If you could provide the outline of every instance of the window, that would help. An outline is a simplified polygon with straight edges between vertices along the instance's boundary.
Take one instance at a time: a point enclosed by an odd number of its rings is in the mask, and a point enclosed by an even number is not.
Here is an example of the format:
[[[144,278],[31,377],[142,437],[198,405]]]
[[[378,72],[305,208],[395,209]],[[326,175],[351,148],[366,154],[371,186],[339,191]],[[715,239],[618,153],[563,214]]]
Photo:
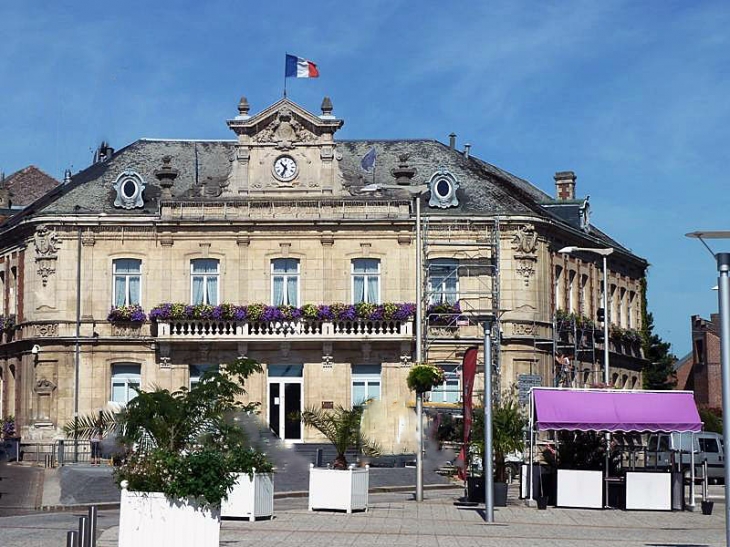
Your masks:
[[[204,373],[210,370],[217,371],[218,369],[218,365],[191,365],[189,368],[189,388],[191,389],[200,382],[200,380]]]
[[[283,305],[298,306],[299,298],[299,260],[295,259],[273,259],[272,264],[272,305],[276,306]]]
[[[137,394],[134,388],[139,388],[140,384],[140,376],[141,366],[137,364],[114,364],[112,368],[111,400],[116,403],[126,404],[135,397]]]
[[[429,300],[430,304],[444,304],[442,303],[455,304],[458,300],[458,261],[451,259],[437,259],[429,262],[429,288],[430,296]]]
[[[607,310],[609,313],[607,320],[611,323],[618,325],[620,320],[616,313],[617,309],[616,304],[616,294],[617,286],[612,283],[609,287],[608,304],[609,310]]]
[[[377,259],[354,259],[352,262],[352,279],[353,301],[356,304],[361,302],[374,303],[379,303],[380,299],[380,261]]]
[[[563,309],[564,305],[563,299],[562,282],[562,278],[563,268],[560,266],[555,266],[555,285],[554,289],[555,309]]]
[[[141,260],[133,259],[115,259],[113,263],[114,293],[113,298],[114,306],[118,307],[132,305],[140,305]]]
[[[698,438],[699,447],[701,452],[714,453],[719,453],[719,449],[717,441],[715,439],[703,438]]]
[[[444,370],[446,380],[444,383],[432,389],[430,393],[430,402],[443,403],[458,403],[461,401],[460,372],[460,365],[452,364],[439,364],[438,366]]]
[[[202,304],[217,305],[219,302],[219,261],[215,259],[197,259],[191,261],[191,301],[193,305]]]
[[[370,399],[379,400],[381,395],[381,365],[352,365],[352,403],[354,407]]]
[[[626,290],[622,287],[619,291],[617,307],[617,323],[623,327],[627,325],[626,319],[624,315],[624,302],[626,294]]]
[[[588,275],[581,275],[580,279],[579,290],[579,313],[582,315],[587,315],[588,311],[587,299],[586,290],[588,279]]]
[[[633,291],[630,290],[627,305],[627,328],[636,328],[635,320],[633,315],[634,311],[634,300],[637,294]]]
[[[568,275],[568,311],[574,313],[576,312],[575,291],[575,284],[576,272],[571,270]]]

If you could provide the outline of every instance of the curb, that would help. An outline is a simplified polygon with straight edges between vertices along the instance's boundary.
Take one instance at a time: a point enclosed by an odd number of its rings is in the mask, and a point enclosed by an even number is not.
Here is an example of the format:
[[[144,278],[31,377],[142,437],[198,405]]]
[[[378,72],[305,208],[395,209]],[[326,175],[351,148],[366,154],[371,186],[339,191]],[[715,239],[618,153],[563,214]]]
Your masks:
[[[59,504],[43,506],[34,509],[41,512],[70,512],[87,510],[90,506],[95,506],[100,510],[117,510],[121,507],[119,502],[103,502],[99,503],[93,503],[66,505]],[[415,492],[415,485],[409,486],[388,486],[374,487],[369,489],[368,494],[408,492]],[[274,492],[274,499],[304,498],[308,496],[308,491],[288,491],[284,492]],[[433,491],[438,490],[462,490],[462,486],[449,484],[435,484],[433,485],[424,485],[424,491],[429,490]]]

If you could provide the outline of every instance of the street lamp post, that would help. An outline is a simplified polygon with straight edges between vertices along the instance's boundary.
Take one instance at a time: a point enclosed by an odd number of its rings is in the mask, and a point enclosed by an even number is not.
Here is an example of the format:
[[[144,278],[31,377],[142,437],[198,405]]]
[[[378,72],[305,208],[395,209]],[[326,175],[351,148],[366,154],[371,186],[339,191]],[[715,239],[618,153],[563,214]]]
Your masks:
[[[397,185],[373,184],[366,187],[366,192],[375,192],[386,189],[406,190],[415,201],[416,245],[416,355],[416,363],[422,363],[423,329],[423,256],[421,222],[421,196],[431,188],[427,184],[415,185]],[[416,396],[417,428],[416,433],[417,441],[416,464],[416,501],[423,501],[423,394],[417,391]]]
[[[607,257],[614,252],[614,248],[585,248],[573,246],[568,246],[559,250],[560,253],[571,254],[575,252],[583,252],[596,254],[601,256],[603,263],[603,293],[602,304],[604,311],[604,383],[607,388],[610,384],[609,367],[609,340],[608,336],[610,315],[607,305]],[[611,433],[605,433],[605,442],[606,446],[605,451],[605,505],[608,506],[608,482],[610,467],[610,453],[609,455]]]
[[[704,239],[730,239],[730,231],[708,231],[704,232],[694,232],[686,234],[687,237],[698,239],[710,252],[716,260],[718,272],[718,303],[720,319],[720,345],[723,429],[724,460],[728,463],[730,456],[730,277],[730,253],[716,253],[705,243]],[[726,545],[730,545],[730,505],[728,501],[727,485],[730,484],[730,466],[725,465],[724,474],[725,486],[724,492],[725,500],[725,519]]]

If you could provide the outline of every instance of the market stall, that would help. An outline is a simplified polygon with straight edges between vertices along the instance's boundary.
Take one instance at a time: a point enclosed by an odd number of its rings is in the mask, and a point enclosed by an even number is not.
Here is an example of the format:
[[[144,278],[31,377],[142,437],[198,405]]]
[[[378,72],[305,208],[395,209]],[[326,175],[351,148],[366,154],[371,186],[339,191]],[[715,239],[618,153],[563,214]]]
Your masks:
[[[605,433],[648,432],[700,432],[702,425],[692,392],[684,391],[632,391],[599,389],[532,388],[530,400],[530,418],[529,461],[534,461],[535,434],[541,431],[589,431]],[[607,471],[561,470],[558,475],[557,506],[574,507],[599,507],[604,504],[596,501],[603,499],[603,488],[607,491],[609,483],[619,481],[625,495],[626,509],[671,509],[671,481],[668,473],[659,473],[648,471],[633,471],[620,479],[608,476]],[[533,498],[532,483],[530,479],[530,498]]]

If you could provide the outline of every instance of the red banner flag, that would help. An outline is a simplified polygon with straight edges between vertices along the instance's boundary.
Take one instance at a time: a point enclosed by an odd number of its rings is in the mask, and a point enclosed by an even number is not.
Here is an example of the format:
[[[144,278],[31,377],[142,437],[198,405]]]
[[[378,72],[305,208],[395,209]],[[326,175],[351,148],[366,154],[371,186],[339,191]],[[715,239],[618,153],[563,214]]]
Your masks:
[[[476,375],[478,347],[471,347],[466,350],[463,358],[462,369],[463,411],[463,445],[456,462],[460,462],[458,476],[465,481],[468,474],[467,463],[467,459],[471,429],[473,419],[472,410],[472,400],[475,376]]]

